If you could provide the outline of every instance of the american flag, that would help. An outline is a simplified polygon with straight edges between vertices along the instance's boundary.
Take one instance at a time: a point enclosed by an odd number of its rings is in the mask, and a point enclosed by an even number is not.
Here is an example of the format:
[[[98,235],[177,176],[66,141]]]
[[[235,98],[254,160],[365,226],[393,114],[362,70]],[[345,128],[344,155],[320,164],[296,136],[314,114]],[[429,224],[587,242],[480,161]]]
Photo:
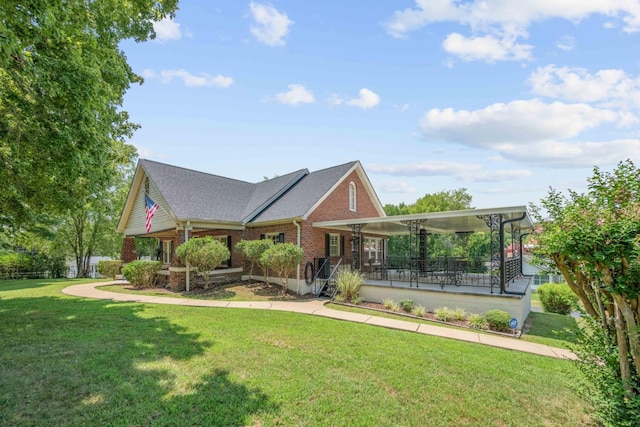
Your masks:
[[[146,201],[146,229],[147,233],[149,233],[151,229],[152,223],[152,219],[156,212],[158,208],[158,205],[147,195],[145,195]]]

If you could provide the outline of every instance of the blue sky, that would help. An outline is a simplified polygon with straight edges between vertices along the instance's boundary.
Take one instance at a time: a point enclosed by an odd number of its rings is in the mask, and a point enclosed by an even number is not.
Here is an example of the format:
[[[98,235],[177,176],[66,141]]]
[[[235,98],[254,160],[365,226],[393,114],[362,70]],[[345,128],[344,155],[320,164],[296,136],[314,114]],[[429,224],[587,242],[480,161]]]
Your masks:
[[[424,194],[467,187],[476,208],[537,204],[550,187],[583,191],[594,166],[609,170],[627,157],[640,164],[640,0],[461,1],[447,0],[384,1],[284,0],[271,2],[231,1],[182,1],[175,17],[155,24],[157,39],[143,43],[126,42],[121,45],[134,71],[145,78],[145,84],[130,88],[123,107],[141,127],[130,142],[137,147],[141,157],[251,182],[301,169],[315,170],[360,159],[383,204],[413,203]]]

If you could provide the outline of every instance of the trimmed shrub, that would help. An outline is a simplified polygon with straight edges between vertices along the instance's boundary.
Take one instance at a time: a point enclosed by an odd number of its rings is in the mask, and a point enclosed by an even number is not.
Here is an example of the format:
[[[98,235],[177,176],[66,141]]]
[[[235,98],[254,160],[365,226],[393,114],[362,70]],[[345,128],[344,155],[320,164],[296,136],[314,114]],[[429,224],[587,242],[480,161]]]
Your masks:
[[[162,263],[159,261],[137,260],[126,265],[122,268],[122,272],[126,279],[130,284],[136,288],[149,288],[154,286],[157,275],[157,271],[162,268]]]
[[[414,309],[410,312],[415,316],[422,317],[425,315],[425,311],[426,312],[424,307],[420,305],[413,308]]]
[[[388,309],[391,309],[395,303],[394,302],[392,299],[388,299],[388,298],[382,301],[383,306]]]
[[[340,270],[336,277],[336,281],[339,294],[343,299],[344,302],[348,302],[357,303],[357,301],[361,301],[359,295],[360,288],[364,282],[364,277],[361,272],[354,270]]]
[[[122,267],[122,260],[102,260],[98,262],[98,270],[99,274],[106,277],[110,277],[115,279],[118,274],[120,274]]]
[[[469,325],[471,328],[478,329],[487,329],[488,326],[484,316],[481,314],[470,314],[468,319],[469,321]]]
[[[303,257],[303,249],[291,243],[279,243],[271,246],[263,252],[260,258],[260,263],[270,270],[272,270],[280,277],[282,284],[282,293],[285,294],[288,288],[288,278],[295,270],[300,263]]]
[[[570,288],[566,283],[559,284],[553,283],[546,283],[538,287],[536,292],[538,293],[540,300],[545,312],[567,315],[571,313],[571,311],[578,301],[578,297]]]
[[[397,303],[396,302],[392,302],[390,309],[394,312],[400,312],[402,310],[401,306]]]
[[[452,321],[454,319],[454,315],[452,310],[450,308],[446,307],[439,307],[434,310],[434,312],[436,319],[441,321],[448,322]]]
[[[465,309],[458,307],[453,310],[452,315],[454,321],[463,321],[467,320],[468,315]]]
[[[414,301],[410,299],[406,299],[399,302],[400,306],[405,312],[411,312],[415,305]]]
[[[490,328],[497,331],[507,331],[510,329],[510,325],[511,315],[507,312],[502,310],[494,309],[486,312],[484,316],[487,323]]]
[[[228,248],[218,240],[214,240],[211,236],[207,236],[199,238],[193,238],[179,246],[176,250],[176,254],[183,261],[188,263],[197,269],[198,274],[202,276],[204,280],[204,288],[208,289],[209,282],[211,273],[224,261],[230,258],[230,252]]]

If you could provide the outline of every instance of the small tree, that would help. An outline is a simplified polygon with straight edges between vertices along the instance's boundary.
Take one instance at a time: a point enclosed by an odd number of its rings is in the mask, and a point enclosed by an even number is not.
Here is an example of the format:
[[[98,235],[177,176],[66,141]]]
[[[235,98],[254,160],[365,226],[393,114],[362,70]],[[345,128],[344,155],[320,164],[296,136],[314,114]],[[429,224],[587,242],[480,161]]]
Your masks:
[[[269,239],[263,239],[259,240],[243,240],[237,243],[235,248],[250,262],[250,270],[249,275],[252,279],[253,268],[257,265],[261,267],[265,281],[267,276],[266,266],[262,265],[260,261],[263,253],[273,245],[273,241]]]
[[[592,386],[586,394],[595,405],[597,417],[607,425],[636,425],[640,411],[640,269],[640,172],[631,161],[621,162],[611,174],[595,167],[586,194],[571,191],[567,197],[553,189],[541,203],[547,213],[545,218],[538,212],[539,226],[535,234],[538,255],[553,260],[569,286],[578,296],[587,314],[594,320],[589,325],[600,330],[586,331],[578,345],[579,366]],[[599,380],[609,378],[607,382]]]
[[[280,244],[275,244],[265,250],[261,257],[260,262],[269,268],[274,270],[281,279],[282,280],[283,294],[284,295],[288,286],[288,278],[293,272],[302,260],[303,250],[297,246],[291,243],[284,243]]]
[[[225,245],[209,236],[199,238],[193,238],[179,246],[176,250],[176,254],[185,262],[196,268],[199,274],[204,278],[205,284],[205,289],[208,289],[209,283],[209,276],[222,262],[230,257],[230,251]]]

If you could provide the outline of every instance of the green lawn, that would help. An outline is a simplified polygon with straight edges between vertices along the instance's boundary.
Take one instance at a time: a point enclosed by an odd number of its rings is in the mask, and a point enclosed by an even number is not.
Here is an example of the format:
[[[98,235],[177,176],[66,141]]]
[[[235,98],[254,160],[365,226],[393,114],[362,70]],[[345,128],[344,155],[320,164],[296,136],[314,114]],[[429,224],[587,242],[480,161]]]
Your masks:
[[[414,426],[437,425],[472,426],[569,426],[588,425],[587,407],[568,386],[577,373],[571,362],[412,333],[293,313],[240,309],[223,309],[130,303],[72,298],[59,293],[62,288],[77,281],[0,281],[0,425],[24,426],[41,425],[111,425],[304,426],[371,426],[375,425]]]

